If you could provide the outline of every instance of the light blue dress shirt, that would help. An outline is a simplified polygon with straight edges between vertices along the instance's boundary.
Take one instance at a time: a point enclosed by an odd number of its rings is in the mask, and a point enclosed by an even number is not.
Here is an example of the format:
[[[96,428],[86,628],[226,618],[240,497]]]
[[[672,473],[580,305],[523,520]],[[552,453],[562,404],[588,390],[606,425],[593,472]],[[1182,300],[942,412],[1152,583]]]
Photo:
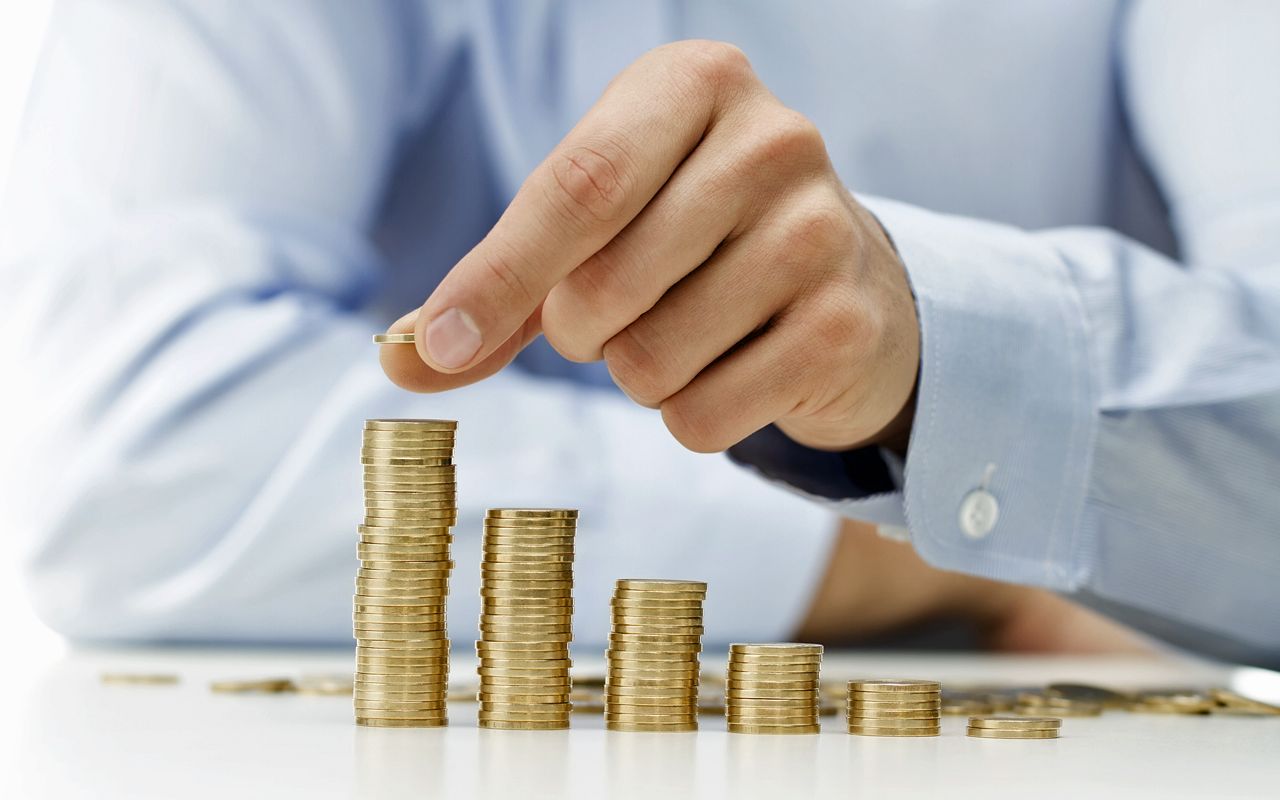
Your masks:
[[[56,9],[7,195],[0,246],[0,346],[19,428],[1,454],[4,523],[25,542],[32,593],[45,619],[73,637],[347,641],[359,490],[357,429],[366,416],[458,417],[461,513],[450,624],[455,638],[474,636],[480,515],[487,506],[534,503],[581,507],[576,629],[584,642],[603,639],[611,580],[628,575],[708,579],[708,639],[783,638],[802,616],[825,564],[837,512],[882,523],[938,567],[1060,590],[1191,647],[1264,662],[1280,660],[1280,3],[1053,1],[776,3],[762,0],[663,2],[64,2]],[[385,382],[367,336],[420,302],[458,257],[486,231],[526,174],[594,101],[607,81],[649,47],[690,36],[738,43],[775,94],[818,123],[839,173],[879,217],[899,248],[920,307],[923,353],[916,420],[905,465],[876,453],[814,454],[762,431],[734,452],[750,469],[681,451],[651,412],[629,405],[598,366],[569,366],[540,343],[497,379],[444,396],[412,397]],[[754,470],[792,490],[770,489]]]

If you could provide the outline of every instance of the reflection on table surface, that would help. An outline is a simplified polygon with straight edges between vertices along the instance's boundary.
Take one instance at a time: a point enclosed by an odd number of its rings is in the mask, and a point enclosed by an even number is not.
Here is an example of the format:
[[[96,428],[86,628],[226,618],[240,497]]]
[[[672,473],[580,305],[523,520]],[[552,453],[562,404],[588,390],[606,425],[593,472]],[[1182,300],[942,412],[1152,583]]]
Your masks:
[[[811,736],[729,736],[720,717],[704,716],[698,733],[635,734],[604,731],[600,715],[575,714],[569,731],[493,731],[476,729],[474,704],[453,703],[448,729],[361,729],[353,725],[349,697],[323,694],[214,693],[209,684],[216,680],[339,674],[351,670],[350,651],[149,649],[74,651],[41,673],[10,720],[22,726],[10,786],[0,784],[4,797],[447,797],[543,798],[806,797],[894,796],[1073,797],[1112,792],[1120,797],[1273,796],[1280,769],[1280,718],[1107,713],[1097,718],[1066,718],[1061,739],[1049,741],[987,741],[965,737],[963,717],[946,717],[942,737],[906,740],[850,736],[841,716],[824,717],[822,734]],[[997,684],[1034,686],[1064,679],[1118,688],[1219,685],[1273,691],[1279,675],[1176,659],[1075,658],[829,653],[823,667],[824,678],[891,677],[935,678],[954,685]],[[103,673],[178,675],[177,684],[103,684]],[[456,653],[454,674],[463,681],[472,670],[466,653]],[[576,656],[575,671],[597,674],[603,664]],[[703,665],[714,669],[723,656],[708,653]]]

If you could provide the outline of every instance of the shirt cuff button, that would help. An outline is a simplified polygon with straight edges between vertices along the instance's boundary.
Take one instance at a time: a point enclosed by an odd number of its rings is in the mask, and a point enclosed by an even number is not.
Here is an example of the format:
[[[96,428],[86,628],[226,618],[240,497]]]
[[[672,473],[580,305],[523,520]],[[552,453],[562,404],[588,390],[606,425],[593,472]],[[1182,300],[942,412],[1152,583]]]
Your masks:
[[[989,491],[978,489],[967,494],[960,505],[958,521],[961,531],[971,539],[980,539],[986,537],[994,528],[998,520],[999,506],[995,497]]]

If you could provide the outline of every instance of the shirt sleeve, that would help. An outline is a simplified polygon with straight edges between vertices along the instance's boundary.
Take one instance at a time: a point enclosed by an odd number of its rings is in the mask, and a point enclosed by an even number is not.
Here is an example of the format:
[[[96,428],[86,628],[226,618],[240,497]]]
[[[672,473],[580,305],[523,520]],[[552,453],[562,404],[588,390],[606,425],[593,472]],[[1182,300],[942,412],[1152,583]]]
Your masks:
[[[1280,581],[1280,335],[1280,81],[1280,7],[1255,1],[1215,7],[1181,2],[1135,7],[1122,38],[1122,82],[1135,136],[1169,201],[1184,256],[1174,260],[1106,230],[1079,228],[1032,232],[866,197],[900,251],[918,306],[923,341],[918,400],[901,490],[875,477],[885,460],[870,450],[830,460],[800,481],[788,479],[787,466],[808,457],[797,445],[777,441],[734,453],[764,475],[792,484],[841,513],[892,525],[903,519],[917,552],[935,566],[1002,580],[1048,587],[1147,618],[1228,638],[1268,661],[1280,659],[1280,610],[1273,587]]]
[[[444,396],[409,395],[385,380],[369,337],[387,324],[365,309],[387,269],[369,236],[401,133],[431,107],[435,70],[457,43],[398,3],[70,3],[57,9],[28,114],[3,223],[0,300],[7,385],[22,387],[13,418],[23,420],[0,451],[5,516],[21,531],[27,579],[38,613],[57,630],[80,639],[299,642],[350,642],[356,532],[361,510],[360,431],[365,417],[458,418],[459,519],[450,614],[451,634],[462,641],[476,636],[481,517],[488,506],[541,504],[581,508],[576,587],[578,640],[603,642],[613,581],[628,576],[706,579],[713,586],[707,599],[708,641],[787,636],[805,612],[835,532],[835,517],[783,492],[761,492],[753,479],[719,459],[686,452],[663,431],[660,417],[611,392],[514,372]]]

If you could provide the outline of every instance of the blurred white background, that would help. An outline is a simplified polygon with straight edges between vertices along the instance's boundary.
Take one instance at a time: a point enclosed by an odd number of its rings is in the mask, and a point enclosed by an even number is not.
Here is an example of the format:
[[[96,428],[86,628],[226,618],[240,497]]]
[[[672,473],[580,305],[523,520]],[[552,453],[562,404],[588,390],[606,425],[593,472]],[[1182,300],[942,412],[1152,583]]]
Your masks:
[[[44,33],[52,5],[52,0],[5,0],[0,6],[0,193],[5,190],[29,85],[36,66]],[[0,677],[13,693],[19,691],[25,680],[58,654],[62,646],[60,640],[40,624],[31,611],[20,576],[18,552],[20,537],[18,531],[6,530],[0,538],[4,546],[0,553],[0,631],[5,643],[6,656],[0,660]],[[7,416],[0,397],[0,418]],[[0,748],[7,750],[6,742],[0,741]]]

